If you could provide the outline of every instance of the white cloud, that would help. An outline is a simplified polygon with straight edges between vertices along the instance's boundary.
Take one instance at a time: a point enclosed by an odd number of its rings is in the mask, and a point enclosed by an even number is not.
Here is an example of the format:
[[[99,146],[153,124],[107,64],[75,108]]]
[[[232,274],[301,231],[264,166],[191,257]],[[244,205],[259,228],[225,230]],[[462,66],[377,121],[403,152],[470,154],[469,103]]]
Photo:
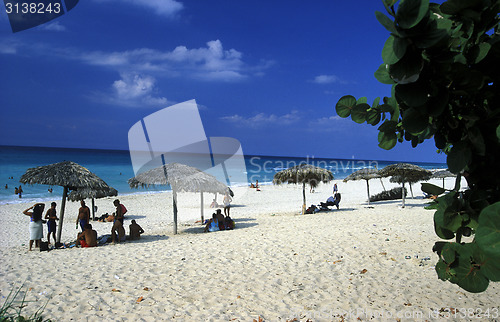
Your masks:
[[[184,76],[204,80],[232,81],[244,79],[247,75],[244,62],[242,60],[243,54],[235,49],[224,50],[220,40],[208,41],[206,47],[190,49],[184,46],[179,46],[171,51],[162,51],[146,48],[142,48],[119,52],[90,52],[79,54],[77,58],[88,64],[94,65],[105,66],[113,68],[123,68],[149,72],[167,72],[171,76]]]
[[[0,42],[0,54],[15,54],[17,53],[18,45],[16,42],[10,41],[6,41],[8,42]]]
[[[179,12],[183,9],[183,4],[175,0],[94,0],[97,2],[103,3],[113,1],[121,3],[127,3],[152,10],[158,15],[169,17],[173,17]]]
[[[133,107],[162,107],[173,102],[168,101],[167,98],[156,96],[156,81],[154,77],[147,75],[143,75],[127,73],[121,73],[121,79],[114,81],[109,92],[110,93],[95,93],[92,99],[108,104],[113,105]]]
[[[259,128],[264,127],[270,125],[291,125],[296,123],[300,121],[301,119],[300,113],[295,110],[289,113],[281,115],[261,113],[249,117],[245,117],[237,114],[230,116],[221,117],[222,120],[241,126],[255,128]]]
[[[261,61],[256,65],[246,64],[243,60],[243,54],[235,49],[224,49],[221,40],[214,40],[206,43],[206,47],[194,48],[188,48],[184,46],[178,46],[171,50],[160,50],[148,48],[139,48],[123,51],[110,52],[100,51],[85,51],[72,48],[56,47],[38,43],[24,44],[20,43],[15,44],[16,48],[22,47],[24,52],[29,52],[33,55],[56,57],[63,59],[80,61],[85,64],[110,68],[118,72],[131,71],[150,74],[159,77],[179,77],[210,81],[238,81],[253,76],[259,75],[273,64],[269,61]],[[0,53],[16,53],[14,48],[8,49],[9,42],[0,42]]]
[[[312,81],[313,83],[322,84],[328,84],[338,82],[340,82],[340,80],[337,76],[333,75],[317,75]]]
[[[343,119],[340,116],[336,115],[335,116],[323,117],[319,118],[309,121],[306,127],[307,131],[318,132],[335,132],[342,131],[342,127],[340,126]]]
[[[43,24],[39,27],[40,29],[50,31],[66,31],[66,27],[60,24],[59,21],[55,21],[55,22]]]

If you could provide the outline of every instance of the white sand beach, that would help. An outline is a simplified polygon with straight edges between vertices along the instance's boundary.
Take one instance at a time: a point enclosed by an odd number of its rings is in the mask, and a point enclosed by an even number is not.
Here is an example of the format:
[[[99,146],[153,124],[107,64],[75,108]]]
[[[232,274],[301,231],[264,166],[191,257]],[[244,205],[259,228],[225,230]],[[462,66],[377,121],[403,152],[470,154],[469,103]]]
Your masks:
[[[306,192],[308,206],[326,200],[331,194],[333,183],[338,183],[342,198],[339,210],[299,216],[302,202],[301,185],[262,186],[261,191],[248,188],[236,188],[231,216],[236,222],[236,230],[204,233],[201,225],[196,223],[200,215],[199,194],[180,193],[178,202],[180,223],[178,236],[172,234],[172,195],[168,193],[120,196],[120,200],[128,209],[125,229],[134,218],[146,231],[141,240],[97,247],[28,252],[28,217],[21,212],[33,204],[0,205],[1,248],[0,295],[3,303],[9,291],[22,285],[27,302],[23,312],[28,315],[45,305],[43,316],[54,321],[154,321],[158,320],[199,321],[289,321],[324,321],[385,320],[450,321],[477,320],[475,313],[491,313],[489,318],[483,316],[482,320],[499,320],[500,285],[492,283],[486,292],[478,294],[469,293],[450,283],[438,280],[434,267],[438,256],[432,252],[433,243],[438,240],[433,227],[433,211],[425,210],[419,183],[413,187],[416,199],[408,198],[404,209],[400,207],[402,200],[373,203],[373,208],[366,208],[366,182],[362,181],[344,183],[340,180],[319,186],[314,193]],[[75,222],[79,203],[68,202],[62,240],[66,242],[76,238]],[[98,214],[113,212],[112,198],[97,200]],[[111,223],[91,222],[99,235],[110,234]],[[383,190],[379,180],[370,180],[370,190],[373,195]],[[214,195],[205,194],[205,218],[209,218],[213,210],[208,207]],[[386,189],[396,186],[384,180]],[[53,196],[57,203],[59,212],[60,196]],[[448,179],[447,186],[453,186],[453,179]],[[440,186],[442,180],[430,181]]]

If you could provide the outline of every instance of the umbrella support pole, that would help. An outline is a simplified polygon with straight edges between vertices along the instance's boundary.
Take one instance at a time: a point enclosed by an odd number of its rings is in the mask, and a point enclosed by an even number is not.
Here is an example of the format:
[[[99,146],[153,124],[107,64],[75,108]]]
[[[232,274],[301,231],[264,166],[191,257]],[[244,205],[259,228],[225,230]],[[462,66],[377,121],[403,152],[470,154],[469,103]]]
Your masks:
[[[174,234],[176,234],[178,233],[177,228],[177,194],[175,190],[173,190],[173,210],[174,228]]]
[[[306,206],[306,201],[305,186],[305,182],[303,182],[303,201],[302,214],[305,214]]]
[[[405,187],[404,182],[403,180],[402,187],[402,208],[406,207],[405,206]]]
[[[370,204],[370,199],[369,184],[369,180],[366,180],[367,188],[368,204],[369,206]]]
[[[68,192],[68,188],[66,187],[64,187],[63,191],[63,195],[61,204],[61,208],[59,221],[59,225],[57,235],[57,243],[60,243],[61,239],[62,230],[64,217],[64,213],[66,200]]]
[[[202,226],[204,222],[204,211],[203,204],[204,206],[203,192],[200,192],[201,196],[201,222]]]
[[[92,198],[92,203],[91,201],[92,205],[92,219],[94,222],[95,218],[95,200],[96,199]]]

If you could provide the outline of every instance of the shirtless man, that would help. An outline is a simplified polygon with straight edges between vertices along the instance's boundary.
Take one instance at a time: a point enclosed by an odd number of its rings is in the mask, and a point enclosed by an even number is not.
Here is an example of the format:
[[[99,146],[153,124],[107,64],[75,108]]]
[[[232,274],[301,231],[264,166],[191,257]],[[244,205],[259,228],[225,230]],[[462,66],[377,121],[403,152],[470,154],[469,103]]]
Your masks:
[[[120,242],[125,240],[125,230],[121,221],[119,220],[115,220],[111,231],[112,239],[112,243]]]
[[[115,199],[113,203],[116,208],[115,217],[115,221],[120,221],[122,224],[123,226],[124,221],[124,217],[123,210],[120,203],[118,199]]]
[[[56,241],[56,229],[57,225],[56,224],[56,220],[58,220],[58,217],[56,215],[56,204],[57,203],[53,202],[51,204],[51,208],[46,212],[45,219],[48,220],[47,225],[48,229],[48,233],[47,237],[49,245],[50,243],[50,237],[52,233],[52,235],[55,243]]]
[[[90,221],[90,209],[86,206],[84,201],[82,199],[81,204],[81,208],[80,206],[79,211],[78,216],[76,222],[76,228],[78,228],[78,227],[79,222],[83,233],[85,225],[89,223]]]
[[[92,229],[92,225],[87,223],[84,227],[84,231],[80,233],[79,233],[77,238],[80,243],[82,247],[93,247],[97,246],[97,233],[96,231]]]
[[[135,220],[132,220],[130,225],[129,226],[130,231],[130,235],[129,239],[132,240],[140,239],[140,235],[145,232],[144,231],[141,226],[137,224]]]

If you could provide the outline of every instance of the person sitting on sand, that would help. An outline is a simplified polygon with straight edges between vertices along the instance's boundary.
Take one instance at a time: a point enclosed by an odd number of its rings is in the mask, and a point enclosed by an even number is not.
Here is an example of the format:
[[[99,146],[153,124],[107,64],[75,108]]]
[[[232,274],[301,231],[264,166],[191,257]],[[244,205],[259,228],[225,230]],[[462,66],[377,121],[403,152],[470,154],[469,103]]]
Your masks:
[[[137,224],[135,220],[132,220],[130,225],[129,226],[130,232],[129,239],[132,240],[140,239],[140,235],[145,232],[144,231],[141,227],[141,226]]]
[[[217,202],[216,203],[216,199],[213,199],[212,204],[211,202],[210,208],[218,208],[219,206]]]
[[[97,233],[96,231],[92,229],[92,225],[88,223],[84,227],[84,231],[78,234],[77,239],[82,247],[96,247],[97,245]]]
[[[125,230],[121,221],[119,220],[115,220],[111,231],[112,239],[112,243],[124,241],[126,237],[125,236]]]
[[[224,224],[225,220],[224,216],[221,211],[221,209],[217,209],[215,214],[216,214],[217,219],[219,226],[219,230],[223,230],[225,229],[225,225]]]
[[[214,212],[212,216],[212,217],[206,225],[204,231],[204,232],[211,231],[209,232],[219,231],[219,223],[217,219],[217,216]]]
[[[50,237],[52,233],[52,235],[55,243],[56,241],[56,229],[57,225],[56,224],[56,220],[58,220],[58,217],[56,215],[56,203],[52,201],[51,205],[51,209],[47,210],[45,217],[48,221],[47,222],[48,233],[47,237],[49,245],[50,243]]]
[[[83,233],[85,225],[89,223],[90,221],[90,210],[88,206],[87,207],[84,200],[81,200],[81,206],[79,209],[79,211],[76,222],[76,228],[78,228],[78,225],[79,223],[82,230]]]

